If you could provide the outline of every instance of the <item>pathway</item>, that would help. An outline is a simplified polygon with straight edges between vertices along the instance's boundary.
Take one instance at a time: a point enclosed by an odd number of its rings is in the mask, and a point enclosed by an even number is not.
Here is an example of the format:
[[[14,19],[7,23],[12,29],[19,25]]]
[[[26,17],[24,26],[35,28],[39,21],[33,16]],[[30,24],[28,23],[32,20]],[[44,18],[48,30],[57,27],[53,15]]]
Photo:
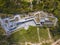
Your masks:
[[[49,39],[52,39],[49,29],[50,28],[47,28]]]
[[[59,41],[60,43],[60,39],[59,39],[55,42],[51,44],[54,45],[56,45]],[[58,45],[59,45],[59,44],[58,43]]]
[[[39,28],[37,26],[37,29],[38,39],[40,43],[40,37],[39,32]]]

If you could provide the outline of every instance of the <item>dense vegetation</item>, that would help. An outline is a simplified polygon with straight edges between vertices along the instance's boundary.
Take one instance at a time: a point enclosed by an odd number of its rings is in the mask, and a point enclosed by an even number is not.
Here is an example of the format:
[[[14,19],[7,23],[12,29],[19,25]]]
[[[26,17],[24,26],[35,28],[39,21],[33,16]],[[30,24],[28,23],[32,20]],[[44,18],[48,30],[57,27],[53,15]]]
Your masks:
[[[23,13],[28,12],[41,10],[45,11],[49,13],[53,13],[58,19],[59,20],[58,23],[58,27],[54,28],[52,28],[56,31],[55,32],[53,31],[51,32],[55,35],[52,36],[56,36],[57,34],[60,35],[60,27],[59,29],[60,25],[60,0],[40,0],[39,3],[37,3],[38,1],[37,0],[33,0],[32,4],[30,4],[30,2],[19,0],[0,0],[0,13],[8,13],[6,14],[10,13],[10,14]],[[32,10],[31,9],[30,5],[33,5]],[[52,30],[53,29],[51,29],[51,30]],[[59,35],[59,37],[60,37],[60,36]]]
[[[19,31],[15,33],[12,34],[8,39],[8,41],[10,44],[11,45],[11,44],[20,42],[21,43],[30,42],[34,43],[39,42],[38,34],[37,31],[37,27],[30,26],[28,30],[23,29],[19,29]],[[45,40],[49,40],[48,32],[46,28],[40,28],[39,30],[39,34],[40,40],[41,42]]]
[[[38,0],[33,0],[32,4],[33,6],[31,11],[30,4],[31,6],[30,2],[23,1],[19,0],[0,0],[0,13],[10,14],[24,13],[28,12],[27,13],[29,12],[41,10],[45,11],[49,13],[53,13],[58,19],[58,23],[57,27],[55,27],[51,28],[51,33],[53,37],[55,40],[59,38],[60,38],[60,0],[40,0],[38,4],[37,1]],[[0,41],[3,39],[4,40],[5,40],[7,39],[2,37],[4,37],[2,34],[1,30],[4,30],[0,28]],[[0,42],[0,44],[1,45],[5,45],[4,44],[4,41],[3,44],[1,44],[3,42]],[[18,41],[19,39],[20,38],[17,39]],[[21,38],[23,37],[19,37]],[[0,15],[1,15],[2,14],[0,14]],[[25,31],[24,30],[24,32],[25,32]],[[36,41],[37,41],[37,40],[36,39]],[[6,40],[5,42],[6,43]],[[6,45],[7,45],[8,44],[6,44]]]

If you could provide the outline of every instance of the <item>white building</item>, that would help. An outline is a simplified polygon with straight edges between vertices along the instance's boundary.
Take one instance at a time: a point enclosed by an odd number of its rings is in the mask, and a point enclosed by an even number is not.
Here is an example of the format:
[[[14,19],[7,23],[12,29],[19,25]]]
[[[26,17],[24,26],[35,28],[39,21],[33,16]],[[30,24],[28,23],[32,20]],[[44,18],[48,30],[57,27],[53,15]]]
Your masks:
[[[31,24],[31,26],[36,26],[38,24],[41,26],[47,25],[48,26],[49,25],[51,27],[50,25],[52,25],[56,26],[57,20],[57,18],[55,17],[50,16],[51,17],[49,18],[49,16],[47,14],[42,11],[39,11],[34,13],[32,14],[34,15],[22,18],[21,17],[20,15],[15,15],[14,18],[11,19],[10,17],[8,18],[3,18],[5,19],[0,18],[1,25],[2,27],[6,32],[6,33],[10,33],[15,31],[20,28],[25,28],[27,30]],[[53,20],[49,20],[51,19],[50,18],[54,18]]]

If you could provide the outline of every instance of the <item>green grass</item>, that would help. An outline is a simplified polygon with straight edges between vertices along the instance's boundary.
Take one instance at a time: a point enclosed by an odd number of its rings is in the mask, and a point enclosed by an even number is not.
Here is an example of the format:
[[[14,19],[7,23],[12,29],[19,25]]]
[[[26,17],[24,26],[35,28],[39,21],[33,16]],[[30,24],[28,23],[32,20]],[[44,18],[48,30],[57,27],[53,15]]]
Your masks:
[[[7,40],[12,43],[13,42],[25,42],[25,41],[29,42],[33,42],[34,43],[39,41],[37,31],[37,27],[30,26],[28,30],[22,29],[18,29],[20,30],[11,35],[9,39]],[[41,40],[43,41],[43,39],[47,40],[48,38],[48,34],[46,29],[42,28],[40,28],[40,32],[39,30]]]
[[[56,40],[60,39],[60,34],[58,34],[54,36],[55,41]]]
[[[29,28],[26,33],[25,36],[27,41],[36,42],[38,42],[37,33],[37,28],[35,27],[29,27]]]
[[[17,41],[23,42],[27,41],[32,42],[38,42],[37,34],[36,29],[38,28],[30,26],[28,30],[22,29],[20,31],[20,28],[18,32],[16,32],[10,36],[10,40],[8,41],[15,42],[19,42]]]
[[[40,34],[41,41],[44,40],[48,40],[49,39],[48,32],[46,28],[40,28],[39,32]]]

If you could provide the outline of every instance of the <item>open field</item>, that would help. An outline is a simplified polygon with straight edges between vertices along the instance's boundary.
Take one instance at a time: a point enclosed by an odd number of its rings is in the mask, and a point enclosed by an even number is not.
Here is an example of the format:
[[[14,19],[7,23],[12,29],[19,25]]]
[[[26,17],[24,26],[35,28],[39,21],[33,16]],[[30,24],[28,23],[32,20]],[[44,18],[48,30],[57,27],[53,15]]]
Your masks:
[[[23,29],[19,29],[19,31],[14,33],[10,36],[8,40],[10,43],[19,42],[24,42],[22,43],[26,42],[30,42],[35,43],[39,42],[38,34],[37,31],[37,27],[30,26],[28,30]],[[49,40],[48,31],[44,28],[39,28],[39,32],[40,40],[41,41]]]
[[[48,32],[47,29],[42,28],[41,27],[39,31],[40,35],[41,41],[45,40],[49,40]]]

